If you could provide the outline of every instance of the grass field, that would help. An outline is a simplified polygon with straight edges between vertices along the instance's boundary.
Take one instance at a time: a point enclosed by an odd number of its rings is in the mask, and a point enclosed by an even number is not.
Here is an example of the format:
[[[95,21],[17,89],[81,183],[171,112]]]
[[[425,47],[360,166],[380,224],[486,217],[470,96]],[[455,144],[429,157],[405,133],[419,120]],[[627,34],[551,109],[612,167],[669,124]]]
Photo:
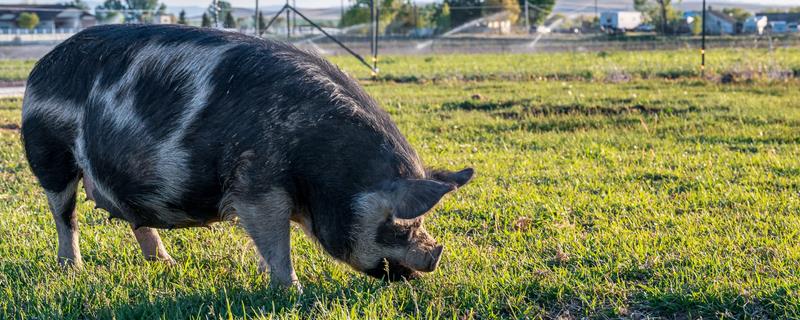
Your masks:
[[[667,51],[626,51],[528,54],[473,54],[429,56],[423,55],[381,57],[379,80],[395,82],[412,82],[423,83],[431,81],[492,81],[571,80],[620,82],[636,79],[671,79],[692,78],[700,76],[698,50],[671,50]],[[772,51],[761,49],[756,50],[740,49],[712,49],[707,56],[708,77],[714,79],[728,75],[733,80],[781,80],[791,78],[800,78],[800,48],[778,48]],[[29,60],[0,60],[0,81],[17,81],[25,79],[36,61]],[[370,71],[348,54],[329,58],[357,78],[366,79],[371,77]]]
[[[243,230],[227,222],[208,228],[161,232],[178,266],[144,262],[129,228],[86,202],[79,205],[84,271],[64,271],[55,266],[55,229],[44,197],[25,163],[18,134],[20,100],[0,101],[0,318],[272,318],[532,318],[642,318],[800,318],[800,81],[764,78],[729,84],[696,80],[687,75],[678,80],[639,76],[623,81],[597,81],[578,75],[598,67],[606,57],[589,54],[566,67],[560,81],[546,75],[558,71],[559,55],[527,55],[520,64],[496,63],[472,70],[474,56],[435,57],[391,58],[384,70],[398,79],[412,74],[418,80],[365,82],[368,91],[388,110],[428,165],[453,168],[473,165],[478,173],[473,183],[447,198],[427,219],[428,230],[447,248],[439,270],[415,282],[386,284],[357,273],[327,257],[297,229],[293,233],[293,257],[306,291],[301,295],[271,290],[257,271],[255,253]],[[632,53],[611,53],[621,67],[640,65],[651,73],[689,67],[690,62],[649,66]],[[782,70],[800,66],[796,52],[779,52]],[[476,56],[488,61],[515,60],[513,56]],[[526,77],[484,76],[522,73],[543,75]],[[351,72],[359,74],[352,62],[337,58]],[[685,54],[681,52],[651,53],[665,57]],[[761,57],[759,52],[742,52],[748,57]]]
[[[700,77],[700,50],[677,50],[672,51],[631,51],[525,54],[512,54],[417,56],[404,56],[382,57],[379,62],[380,71],[379,79],[400,82],[424,82],[440,80],[510,80],[523,81],[547,79],[552,80],[579,80],[619,82],[634,79],[673,79]],[[727,75],[732,80],[746,80],[800,78],[800,48],[769,50],[726,49],[712,50],[707,55],[707,77],[717,79]],[[359,78],[368,78],[371,72],[350,56],[337,56],[332,59]]]
[[[33,67],[36,61],[34,60],[0,60],[0,81],[21,81],[26,79],[30,71]]]

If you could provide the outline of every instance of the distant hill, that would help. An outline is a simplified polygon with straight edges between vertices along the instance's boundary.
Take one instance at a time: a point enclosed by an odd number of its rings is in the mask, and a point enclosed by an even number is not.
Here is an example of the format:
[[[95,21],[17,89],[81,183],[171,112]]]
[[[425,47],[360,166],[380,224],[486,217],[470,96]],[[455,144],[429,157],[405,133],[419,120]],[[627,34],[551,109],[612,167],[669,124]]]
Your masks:
[[[759,12],[768,9],[774,9],[789,8],[789,5],[766,5],[758,0],[730,0],[726,1],[708,0],[706,4],[716,9],[732,7],[738,7],[753,12]],[[594,13],[594,0],[557,0],[554,12],[569,16]],[[299,6],[304,14],[313,20],[339,20],[341,9],[338,5],[325,8],[303,8]],[[633,10],[633,0],[598,0],[598,11],[619,10]],[[177,15],[181,10],[185,10],[187,15],[191,19],[198,19],[207,10],[207,6],[168,6],[168,11]],[[701,9],[702,0],[684,0],[675,4],[678,9],[684,11]],[[269,5],[261,7],[264,14],[270,16],[280,9],[283,5]],[[235,8],[235,15],[239,16],[246,15],[251,15],[255,8]],[[87,1],[92,9],[102,1]],[[442,1],[420,0],[415,3],[422,4]],[[800,0],[797,5],[800,6]]]
[[[569,16],[584,14],[594,14],[594,0],[557,0],[554,12]],[[753,12],[763,11],[766,9],[773,9],[788,8],[791,6],[769,5],[760,4],[758,1],[720,1],[708,0],[707,5],[715,9],[719,9],[731,7],[738,7]],[[633,10],[633,0],[603,0],[598,2],[598,12],[606,11]],[[685,0],[674,4],[677,9],[684,11],[702,9],[702,0]],[[798,4],[800,7],[800,0]]]

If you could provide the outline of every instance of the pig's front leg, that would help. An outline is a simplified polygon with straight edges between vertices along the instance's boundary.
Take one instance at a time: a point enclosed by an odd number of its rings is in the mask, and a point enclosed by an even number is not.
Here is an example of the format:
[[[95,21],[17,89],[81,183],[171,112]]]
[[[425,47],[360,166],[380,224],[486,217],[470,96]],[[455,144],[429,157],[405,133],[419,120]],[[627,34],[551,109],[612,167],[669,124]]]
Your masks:
[[[144,227],[137,228],[139,229],[133,228],[133,232],[144,256],[146,260],[155,261],[163,261],[169,264],[175,264],[174,260],[168,253],[156,229]]]
[[[274,189],[265,195],[235,199],[233,206],[243,226],[253,240],[270,273],[270,281],[272,285],[283,287],[294,287],[301,291],[301,286],[292,265],[290,254],[290,220],[292,205],[291,198],[283,189]]]

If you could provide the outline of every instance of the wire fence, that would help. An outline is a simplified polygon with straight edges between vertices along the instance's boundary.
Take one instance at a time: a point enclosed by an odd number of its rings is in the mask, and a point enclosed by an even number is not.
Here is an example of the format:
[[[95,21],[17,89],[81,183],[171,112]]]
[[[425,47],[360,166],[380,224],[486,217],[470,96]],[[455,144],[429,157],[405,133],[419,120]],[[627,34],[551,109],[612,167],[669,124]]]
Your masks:
[[[700,37],[612,36],[601,34],[535,34],[527,36],[507,36],[464,34],[456,34],[445,37],[419,38],[404,36],[382,36],[379,45],[382,61],[393,60],[392,56],[434,56],[440,54],[457,54],[510,53],[534,56],[528,59],[509,59],[506,64],[487,74],[500,74],[503,79],[546,77],[559,74],[559,70],[551,69],[547,63],[538,64],[540,60],[552,60],[556,56],[550,55],[535,58],[540,53],[568,53],[573,55],[583,53],[581,64],[590,66],[594,63],[609,66],[609,59],[601,59],[605,53],[621,52],[630,54],[641,51],[676,51],[675,58],[662,58],[657,62],[660,70],[671,70],[667,74],[694,75],[697,68],[694,58],[695,52],[699,56]],[[710,68],[723,73],[764,75],[779,77],[800,77],[800,58],[791,58],[800,55],[799,49],[794,49],[777,60],[767,53],[789,48],[800,48],[800,34],[745,35],[708,37],[706,45],[712,59]],[[0,87],[22,86],[35,62],[59,43],[73,34],[75,30],[53,30],[49,32],[0,32],[0,61]],[[647,71],[646,66],[652,63],[639,58],[616,61],[611,69],[595,67],[570,67],[577,70],[573,74],[586,75],[607,79],[626,78],[628,74],[651,76],[656,73]],[[351,59],[355,66],[349,66],[358,76],[368,78],[368,74],[361,74],[356,61],[345,56],[347,52],[328,38],[308,33],[294,36],[289,41],[302,48],[316,51],[328,56],[343,56],[335,58],[338,64],[349,64]],[[417,60],[387,65],[380,75],[385,79],[417,79],[423,76],[414,74],[419,68],[411,65]],[[366,55],[371,51],[369,38],[365,36],[338,34],[337,38],[354,51]],[[482,69],[491,62],[477,56],[467,68]],[[723,53],[733,61],[742,61],[722,66],[713,58]],[[438,74],[449,77],[447,70],[431,70],[417,73]],[[286,41],[286,37],[280,34],[270,34],[272,38]],[[458,64],[444,68],[450,70],[460,70]],[[569,67],[570,60],[557,68]],[[691,56],[687,62],[683,56]],[[470,74],[467,70],[458,74]],[[734,52],[745,52],[737,56]],[[471,61],[467,58],[460,61]]]

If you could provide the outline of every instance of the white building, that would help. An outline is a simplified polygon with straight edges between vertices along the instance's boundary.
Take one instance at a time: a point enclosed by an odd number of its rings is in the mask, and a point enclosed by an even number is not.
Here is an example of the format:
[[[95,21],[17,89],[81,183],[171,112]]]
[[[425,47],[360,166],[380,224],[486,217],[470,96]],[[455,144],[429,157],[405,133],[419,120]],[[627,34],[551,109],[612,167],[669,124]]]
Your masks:
[[[0,29],[15,29],[19,28],[17,22],[20,14],[24,12],[36,14],[39,18],[39,24],[34,28],[42,30],[65,29],[79,29],[94,26],[97,22],[95,16],[84,10],[69,6],[63,5],[33,5],[21,4],[17,5],[9,4],[0,5]]]
[[[624,31],[633,30],[643,23],[643,17],[640,12],[630,11],[615,11],[613,12],[601,12],[600,21],[601,26],[607,29],[618,31]]]
[[[173,24],[177,22],[177,21],[176,17],[172,14],[158,14],[154,16],[153,23],[158,24]]]
[[[753,33],[761,35],[764,31],[768,24],[768,18],[764,16],[752,16],[745,21],[743,25],[743,33]]]
[[[757,16],[763,16],[767,18],[769,23],[769,27],[773,33],[798,32],[798,24],[800,24],[800,13],[758,13]]]

